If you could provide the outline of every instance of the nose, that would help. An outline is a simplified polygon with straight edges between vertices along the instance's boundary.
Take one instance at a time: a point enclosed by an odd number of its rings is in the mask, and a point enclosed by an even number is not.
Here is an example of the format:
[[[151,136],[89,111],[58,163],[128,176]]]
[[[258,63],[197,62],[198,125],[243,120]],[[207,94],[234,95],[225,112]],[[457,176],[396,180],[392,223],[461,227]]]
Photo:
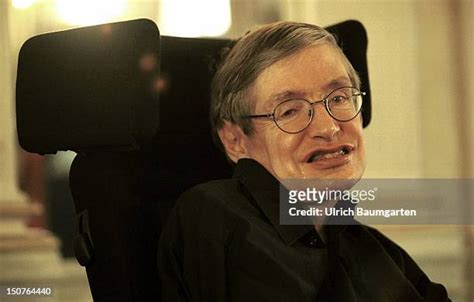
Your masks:
[[[308,134],[313,138],[320,138],[326,141],[332,141],[340,130],[339,122],[331,117],[326,109],[324,103],[313,104],[313,118],[307,129]]]

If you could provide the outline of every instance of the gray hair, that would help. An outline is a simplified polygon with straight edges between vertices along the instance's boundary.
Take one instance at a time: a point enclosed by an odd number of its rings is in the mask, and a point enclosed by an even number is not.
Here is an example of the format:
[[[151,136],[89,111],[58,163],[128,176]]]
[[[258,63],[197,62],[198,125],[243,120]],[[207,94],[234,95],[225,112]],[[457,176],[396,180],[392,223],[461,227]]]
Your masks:
[[[337,44],[335,36],[319,26],[309,24],[283,21],[262,26],[248,32],[236,41],[232,47],[224,50],[221,61],[217,68],[211,87],[211,98],[210,113],[212,132],[215,143],[225,151],[218,136],[218,132],[223,126],[225,121],[235,124],[241,128],[246,135],[253,135],[253,127],[250,119],[241,117],[252,114],[255,107],[255,102],[250,100],[250,88],[262,71],[278,61],[289,56],[306,47],[326,43],[334,46],[340,53],[343,59],[353,86],[359,89],[360,79],[356,72]]]

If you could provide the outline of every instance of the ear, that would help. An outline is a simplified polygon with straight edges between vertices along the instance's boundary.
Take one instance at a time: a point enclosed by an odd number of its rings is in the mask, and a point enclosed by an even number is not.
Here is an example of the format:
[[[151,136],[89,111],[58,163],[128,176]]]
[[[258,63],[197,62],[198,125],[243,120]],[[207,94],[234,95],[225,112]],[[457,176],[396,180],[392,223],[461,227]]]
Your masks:
[[[223,126],[218,132],[219,137],[225,149],[227,155],[235,164],[239,159],[248,157],[246,146],[245,141],[246,143],[247,136],[240,127],[227,121],[225,121]]]

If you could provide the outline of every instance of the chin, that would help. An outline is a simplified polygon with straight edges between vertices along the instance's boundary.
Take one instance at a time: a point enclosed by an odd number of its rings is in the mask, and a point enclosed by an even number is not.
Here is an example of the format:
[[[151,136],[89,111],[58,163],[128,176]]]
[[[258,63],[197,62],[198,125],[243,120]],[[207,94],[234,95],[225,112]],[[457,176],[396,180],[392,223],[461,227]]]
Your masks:
[[[364,166],[354,167],[351,165],[346,165],[330,169],[318,170],[309,171],[306,174],[305,172],[306,178],[323,179],[340,179],[353,180],[358,181],[362,177],[364,170]]]

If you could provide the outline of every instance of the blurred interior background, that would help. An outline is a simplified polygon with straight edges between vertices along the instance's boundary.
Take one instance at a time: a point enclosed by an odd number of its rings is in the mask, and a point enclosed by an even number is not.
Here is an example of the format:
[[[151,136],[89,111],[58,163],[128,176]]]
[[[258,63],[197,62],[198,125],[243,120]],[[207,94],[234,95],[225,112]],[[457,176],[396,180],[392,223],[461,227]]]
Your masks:
[[[372,94],[372,122],[365,131],[368,152],[366,178],[473,178],[474,64],[474,1],[470,0],[259,0],[255,1],[241,0],[81,0],[0,0],[0,265],[0,287],[6,284],[17,284],[23,279],[28,284],[44,284],[55,287],[54,301],[91,301],[84,270],[73,259],[72,238],[74,223],[74,208],[68,188],[68,170],[75,153],[61,152],[54,156],[43,157],[21,151],[16,142],[14,107],[14,89],[19,48],[29,38],[37,34],[102,23],[146,17],[156,22],[162,35],[193,37],[238,37],[255,25],[282,20],[301,21],[325,26],[349,19],[360,20],[366,28],[369,41],[368,60]],[[431,278],[446,285],[454,301],[474,301],[474,280],[473,227],[456,225],[386,226],[378,227],[408,251]],[[21,241],[9,240],[16,233],[25,233],[24,225],[35,233],[29,239]],[[32,261],[12,267],[18,257],[26,257]],[[41,262],[46,264],[38,271],[31,268]],[[41,237],[45,238],[33,244],[30,239]],[[24,217],[21,227],[18,223],[18,217]],[[45,236],[48,230],[55,234]]]

